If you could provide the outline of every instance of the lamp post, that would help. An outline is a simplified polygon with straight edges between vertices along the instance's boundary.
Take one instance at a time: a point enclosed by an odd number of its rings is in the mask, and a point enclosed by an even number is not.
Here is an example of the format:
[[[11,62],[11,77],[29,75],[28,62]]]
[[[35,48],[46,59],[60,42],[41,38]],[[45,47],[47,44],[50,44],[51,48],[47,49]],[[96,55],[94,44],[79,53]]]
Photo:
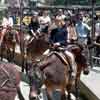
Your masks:
[[[91,0],[91,4],[92,16],[92,27],[91,38],[92,42],[91,40],[92,44],[94,44],[95,38],[95,19],[94,21],[95,13],[95,8],[96,0]],[[92,58],[93,60],[92,56],[94,52],[93,49],[89,49],[90,54],[89,52],[90,56],[89,54],[90,64],[93,69],[93,62]]]
[[[95,10],[96,0],[91,0],[92,7],[91,5],[92,9],[92,34],[91,32],[92,41],[94,41],[95,37],[95,19],[94,21],[95,14]]]
[[[23,14],[23,0],[20,0],[20,47],[22,60],[22,72],[24,72],[24,34],[22,30],[22,26]]]

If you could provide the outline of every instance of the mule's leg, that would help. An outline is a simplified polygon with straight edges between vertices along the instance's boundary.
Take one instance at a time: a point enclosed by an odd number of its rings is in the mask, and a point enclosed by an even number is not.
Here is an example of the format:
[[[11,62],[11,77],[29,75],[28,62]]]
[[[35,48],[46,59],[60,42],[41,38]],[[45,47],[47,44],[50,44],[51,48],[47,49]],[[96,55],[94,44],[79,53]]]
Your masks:
[[[37,100],[38,95],[38,91],[37,84],[36,80],[33,79],[33,77],[29,77],[30,81],[30,88],[29,99],[32,100]]]
[[[22,67],[21,71],[24,72],[25,68],[25,61],[23,55],[22,58]]]
[[[11,48],[7,48],[7,59],[10,63],[12,60],[12,55],[10,49]]]
[[[1,45],[0,49],[0,53],[1,61],[3,61],[3,45]]]
[[[17,91],[19,99],[20,100],[25,100],[22,94],[19,86],[17,87]]]
[[[75,92],[76,100],[79,100],[79,94],[80,96],[79,91],[79,82],[76,78],[75,87]]]
[[[13,48],[12,57],[14,63],[15,51],[15,41],[13,41]]]
[[[67,87],[68,96],[67,97],[68,100],[72,100],[71,97],[71,90],[72,84],[70,82]]]

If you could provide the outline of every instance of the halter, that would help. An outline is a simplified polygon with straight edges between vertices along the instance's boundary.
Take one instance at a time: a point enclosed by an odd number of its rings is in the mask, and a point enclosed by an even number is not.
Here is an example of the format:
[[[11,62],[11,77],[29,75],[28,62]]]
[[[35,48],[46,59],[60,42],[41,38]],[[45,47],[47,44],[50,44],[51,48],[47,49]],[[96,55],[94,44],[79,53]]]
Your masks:
[[[8,79],[5,79],[0,86],[0,90],[3,89],[3,88],[7,83],[9,80],[12,84],[13,82],[13,81],[11,77],[10,78],[10,73],[5,69],[5,65],[1,65],[3,66],[0,66],[1,71],[4,72],[4,73]],[[15,90],[16,87],[14,85],[12,89],[9,90]],[[8,88],[4,88],[5,91],[7,89],[8,91]]]

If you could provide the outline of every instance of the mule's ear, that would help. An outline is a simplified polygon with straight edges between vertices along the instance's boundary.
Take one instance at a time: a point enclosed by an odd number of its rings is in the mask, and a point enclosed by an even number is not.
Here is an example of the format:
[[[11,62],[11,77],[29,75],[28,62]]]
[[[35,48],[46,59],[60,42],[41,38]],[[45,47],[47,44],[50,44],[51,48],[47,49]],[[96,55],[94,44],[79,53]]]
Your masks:
[[[81,51],[82,51],[84,47],[83,46],[83,45],[79,43],[77,44]]]
[[[82,50],[81,49],[79,46],[74,46],[76,47],[73,47],[71,51],[76,55],[80,55]]]

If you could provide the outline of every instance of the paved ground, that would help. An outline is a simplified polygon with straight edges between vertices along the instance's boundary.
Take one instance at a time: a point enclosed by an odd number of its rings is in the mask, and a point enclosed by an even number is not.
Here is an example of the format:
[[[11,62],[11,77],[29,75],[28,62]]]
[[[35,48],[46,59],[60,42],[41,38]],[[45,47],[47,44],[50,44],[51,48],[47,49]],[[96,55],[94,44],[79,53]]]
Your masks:
[[[21,93],[22,93],[25,99],[26,100],[30,100],[28,99],[29,93],[30,88],[29,88],[28,84],[22,81],[21,81],[20,85],[21,89]],[[15,100],[19,100],[17,96],[16,96]]]
[[[28,84],[23,81],[21,81],[20,85],[21,89],[21,93],[22,93],[25,99],[25,100],[29,100],[29,97],[28,99],[30,89]],[[43,100],[43,94],[40,94],[39,98],[41,98],[38,100]],[[72,100],[75,100],[75,98],[71,93]],[[15,100],[19,100],[17,95],[15,99]],[[67,91],[66,94],[67,96]]]
[[[82,75],[81,80],[86,87],[92,92],[90,93],[92,93],[99,99],[94,99],[96,100],[100,100],[100,67],[93,67],[95,68],[91,69],[91,71],[89,75],[87,76]]]

